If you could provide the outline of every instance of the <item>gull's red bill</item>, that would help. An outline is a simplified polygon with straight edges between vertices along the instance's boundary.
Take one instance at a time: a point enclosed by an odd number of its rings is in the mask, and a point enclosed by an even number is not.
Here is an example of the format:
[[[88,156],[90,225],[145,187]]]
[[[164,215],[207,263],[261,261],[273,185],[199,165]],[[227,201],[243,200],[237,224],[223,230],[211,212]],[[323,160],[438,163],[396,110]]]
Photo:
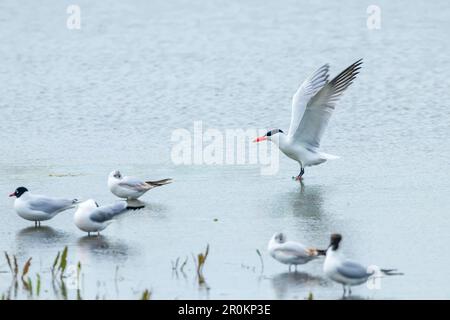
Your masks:
[[[252,141],[254,142],[259,142],[267,140],[267,136],[260,136],[262,137],[257,137],[257,138]]]

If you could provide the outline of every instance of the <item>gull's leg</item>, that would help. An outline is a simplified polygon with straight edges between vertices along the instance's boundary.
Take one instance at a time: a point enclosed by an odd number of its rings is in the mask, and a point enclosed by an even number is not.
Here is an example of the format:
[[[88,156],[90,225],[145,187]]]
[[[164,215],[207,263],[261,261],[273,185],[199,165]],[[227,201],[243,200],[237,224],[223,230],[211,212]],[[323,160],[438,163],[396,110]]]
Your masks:
[[[34,221],[35,227],[36,229],[37,227],[37,221]]]
[[[288,271],[291,272],[291,265],[289,263],[289,266]]]
[[[349,295],[351,295],[352,294],[351,287],[350,285],[348,289]]]
[[[100,232],[98,230],[97,234],[98,238],[100,236]]]
[[[38,226],[41,227],[41,221],[38,221]]]
[[[297,265],[295,265],[295,272],[297,272]]]
[[[345,297],[346,293],[346,289],[344,284],[342,285],[343,287],[343,297]]]
[[[88,232],[88,237],[90,237],[90,232]]]

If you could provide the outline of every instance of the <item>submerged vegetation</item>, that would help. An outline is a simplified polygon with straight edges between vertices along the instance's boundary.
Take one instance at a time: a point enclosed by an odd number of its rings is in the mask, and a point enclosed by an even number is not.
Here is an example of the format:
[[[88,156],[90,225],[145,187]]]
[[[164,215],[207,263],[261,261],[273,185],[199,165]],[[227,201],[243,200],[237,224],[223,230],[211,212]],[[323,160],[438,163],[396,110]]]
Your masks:
[[[30,299],[74,299],[78,300],[87,299],[119,299],[119,282],[125,279],[119,275],[119,266],[116,266],[112,281],[117,296],[110,296],[111,290],[106,290],[106,294],[100,294],[101,287],[106,288],[106,283],[90,278],[92,288],[92,282],[97,283],[97,292],[90,292],[89,296],[85,295],[83,289],[85,275],[81,261],[74,263],[70,261],[68,248],[66,245],[62,250],[58,251],[53,258],[49,257],[49,265],[43,266],[36,272],[33,268],[33,258],[29,257],[21,263],[15,254],[4,253],[7,269],[0,272],[2,278],[8,278],[8,272],[11,276],[11,282],[7,288],[1,286],[0,296],[1,300]],[[210,247],[208,243],[204,250],[196,254],[192,254],[192,262],[188,256],[178,257],[170,262],[172,271],[177,277],[180,272],[185,280],[189,277],[193,280],[192,285],[200,292],[205,293],[208,299],[210,290],[204,274],[210,251]],[[127,297],[143,300],[153,299],[154,295],[153,288],[146,287],[140,289],[131,289],[131,295]],[[256,249],[261,267],[240,265],[256,274],[259,270],[258,282],[262,279],[271,279],[264,276],[264,265],[263,256],[260,250]],[[310,300],[316,299],[310,291],[303,299]],[[34,266],[39,265],[35,261]]]
[[[68,267],[73,265],[68,264],[68,247],[66,246],[62,251],[58,251],[52,264],[45,273],[50,274],[50,278],[42,278],[40,273],[36,273],[34,277],[30,276],[30,271],[32,264],[32,257],[28,258],[21,269],[16,255],[4,252],[5,259],[12,277],[11,283],[4,293],[1,294],[1,300],[22,299],[24,298],[29,299],[51,298],[56,299],[67,299],[71,298],[79,300],[83,299],[81,293],[82,265],[79,260],[75,267],[69,272]],[[150,300],[152,292],[145,288],[140,297],[143,300]],[[69,297],[68,291],[75,289],[75,296]],[[46,297],[41,297],[41,292],[47,292]],[[49,282],[43,282],[44,279]]]
[[[142,294],[141,300],[150,300],[151,298],[151,293],[152,295],[151,291],[150,291],[147,289],[146,288]]]
[[[41,272],[32,274],[32,257],[29,257],[23,264],[20,264],[16,255],[4,252],[5,259],[11,275],[11,282],[5,291],[0,296],[2,300],[21,299],[72,299],[83,300],[82,287],[84,276],[81,260],[75,264],[69,263],[69,251],[67,245],[62,250],[57,252],[50,266],[44,268]],[[209,244],[207,244],[205,251],[193,256],[193,262],[194,268],[190,268],[200,288],[209,290],[203,272],[209,253]],[[188,255],[183,260],[179,257],[174,261],[172,261],[172,270],[176,273],[181,272],[186,279],[186,275],[185,271],[188,264]],[[153,294],[152,290],[146,289],[140,292],[134,292],[133,296],[142,300],[148,300],[152,298]],[[118,265],[115,270],[114,283],[117,293],[118,291]],[[100,295],[97,293],[94,299],[100,299]],[[100,284],[97,280],[97,285],[99,288]],[[104,299],[110,298],[103,295]]]
[[[10,256],[7,252],[4,252],[7,263],[9,268],[12,275],[12,281],[7,291],[0,296],[2,300],[14,298],[17,298],[20,284],[21,284],[22,288],[27,294],[27,296],[33,296],[33,284],[31,278],[27,276],[31,265],[31,257],[25,262],[22,268],[22,273],[19,280],[19,266],[17,258],[15,255]],[[37,282],[38,282],[36,294],[39,295],[40,291],[40,277],[41,276],[37,275]]]
[[[256,252],[259,257],[261,265],[261,268],[260,273],[263,274],[264,272],[264,262],[262,256],[262,255],[259,249],[256,249]]]
[[[196,269],[197,275],[197,277],[199,285],[203,285],[207,283],[206,282],[203,273],[203,269],[207,259],[209,252],[209,245],[208,243],[204,253],[201,253],[197,254],[197,260],[194,256],[193,258]]]

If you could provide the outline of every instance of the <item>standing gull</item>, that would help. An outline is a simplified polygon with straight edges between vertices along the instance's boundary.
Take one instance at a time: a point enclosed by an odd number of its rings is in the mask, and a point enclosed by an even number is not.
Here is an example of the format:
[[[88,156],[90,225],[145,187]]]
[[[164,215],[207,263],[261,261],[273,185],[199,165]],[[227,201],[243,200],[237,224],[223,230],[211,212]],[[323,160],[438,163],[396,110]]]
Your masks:
[[[48,220],[52,218],[62,211],[75,207],[78,202],[78,199],[72,199],[51,197],[40,195],[30,193],[26,187],[20,187],[8,196],[12,197],[16,197],[14,204],[14,208],[18,215],[23,218],[35,222],[35,227],[40,226],[42,221]]]
[[[99,206],[97,202],[92,199],[89,199],[79,204],[77,209],[74,215],[74,221],[76,226],[81,230],[87,232],[89,237],[91,232],[97,232],[98,234],[114,221],[114,220],[119,214],[124,213],[127,209],[127,203],[123,201],[117,202],[111,205]]]
[[[271,256],[276,260],[284,264],[289,264],[289,272],[293,264],[296,270],[298,264],[304,264],[314,259],[318,258],[319,255],[324,255],[326,251],[315,249],[316,248],[307,247],[300,243],[291,241],[287,241],[287,239],[284,233],[275,233],[269,242],[268,246],[268,250]]]
[[[274,129],[268,132],[263,136],[256,138],[253,142],[258,142],[266,140],[274,142],[285,155],[299,163],[300,167],[300,172],[295,180],[301,180],[304,173],[304,168],[308,166],[312,166],[320,164],[330,159],[334,159],[339,157],[328,154],[319,151],[320,143],[330,118],[340,97],[353,81],[358,73],[362,63],[362,58],[343,71],[332,80],[328,82],[329,74],[329,65],[325,64],[307,78],[299,88],[293,97],[292,102],[292,108],[290,125],[288,135],[279,129]]]
[[[166,179],[154,181],[145,181],[135,177],[124,176],[117,170],[110,172],[108,179],[108,186],[110,191],[119,198],[123,198],[129,200],[133,200],[137,199],[145,193],[151,189],[171,183],[173,179]]]
[[[342,239],[341,234],[332,234],[331,237],[330,244],[326,252],[326,256],[323,267],[324,274],[335,282],[342,284],[344,297],[346,293],[346,287],[348,287],[348,293],[351,294],[351,287],[365,283],[370,276],[389,275],[401,275],[402,273],[395,272],[397,269],[380,269],[366,267],[356,262],[344,258],[339,251],[339,245]],[[379,275],[376,273],[379,270]]]

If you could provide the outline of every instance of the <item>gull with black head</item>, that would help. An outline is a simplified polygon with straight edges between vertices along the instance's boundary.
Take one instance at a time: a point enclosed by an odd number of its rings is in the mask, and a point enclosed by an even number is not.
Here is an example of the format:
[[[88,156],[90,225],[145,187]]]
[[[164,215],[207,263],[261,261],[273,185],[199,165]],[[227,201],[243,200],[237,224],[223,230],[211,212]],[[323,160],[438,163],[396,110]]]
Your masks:
[[[346,288],[348,288],[348,294],[351,294],[351,287],[359,285],[364,283],[372,276],[389,275],[387,276],[396,275],[402,275],[402,273],[396,272],[396,269],[384,269],[365,266],[354,261],[346,259],[342,256],[339,250],[342,237],[340,234],[332,234],[330,238],[330,243],[328,248],[326,251],[326,255],[323,267],[323,271],[327,277],[343,286],[343,295],[345,296],[346,292]],[[377,271],[379,271],[380,275],[376,275]]]
[[[24,219],[35,222],[35,227],[41,226],[41,221],[43,221],[51,219],[59,213],[68,209],[75,207],[79,201],[76,199],[61,198],[35,194],[30,193],[28,189],[24,187],[18,187],[14,192],[9,195],[9,197],[15,197],[14,208],[18,215]]]

